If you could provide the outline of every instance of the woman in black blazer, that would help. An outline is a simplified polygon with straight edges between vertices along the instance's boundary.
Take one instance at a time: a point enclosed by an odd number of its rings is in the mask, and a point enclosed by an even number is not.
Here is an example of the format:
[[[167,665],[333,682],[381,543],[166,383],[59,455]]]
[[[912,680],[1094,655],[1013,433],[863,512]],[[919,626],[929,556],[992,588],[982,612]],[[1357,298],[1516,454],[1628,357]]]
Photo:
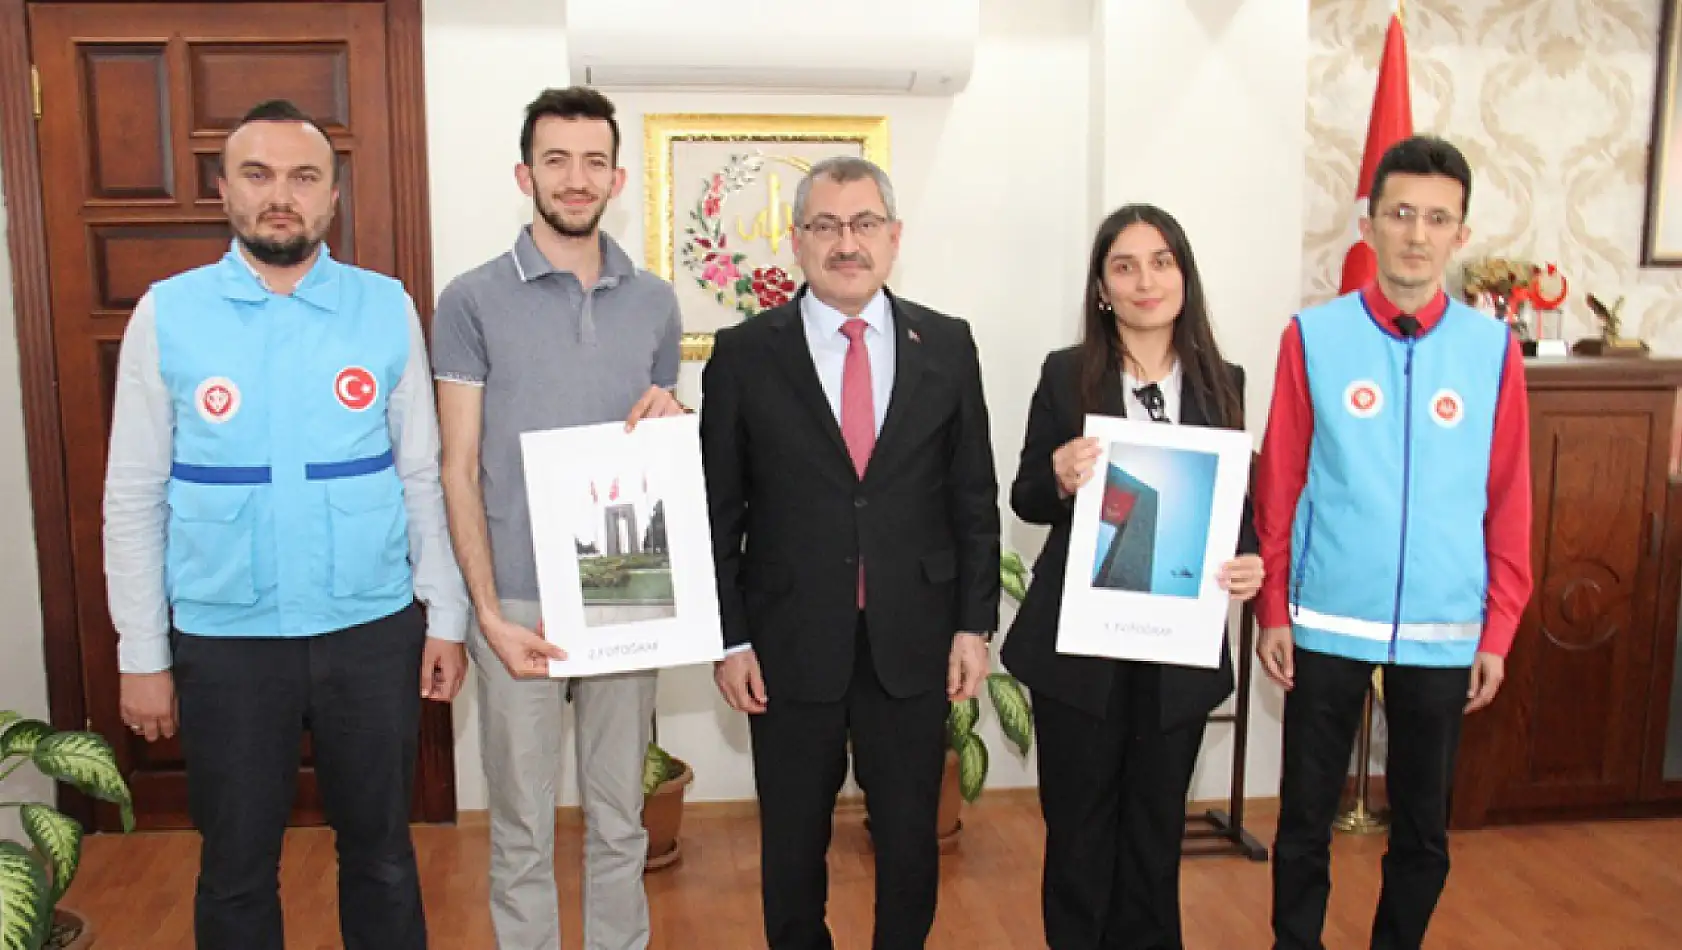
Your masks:
[[[1230,655],[1224,646],[1218,670],[1058,654],[1056,639],[1075,492],[1092,477],[1098,441],[1082,437],[1084,414],[1150,418],[1169,423],[1243,429],[1244,373],[1221,358],[1211,331],[1195,261],[1183,230],[1169,214],[1150,205],[1130,205],[1110,214],[1097,231],[1088,268],[1083,342],[1048,355],[1032,402],[1024,445],[1011,494],[1012,509],[1025,521],[1052,527],[1001,654],[1002,662],[1031,692],[1038,745],[1039,794],[1047,830],[1042,900],[1049,950],[1163,950],[1182,947],[1178,884],[1186,798],[1208,716],[1235,688]],[[1246,498],[1238,556],[1223,566],[1222,582],[1237,600],[1252,598],[1261,585],[1262,567]]]

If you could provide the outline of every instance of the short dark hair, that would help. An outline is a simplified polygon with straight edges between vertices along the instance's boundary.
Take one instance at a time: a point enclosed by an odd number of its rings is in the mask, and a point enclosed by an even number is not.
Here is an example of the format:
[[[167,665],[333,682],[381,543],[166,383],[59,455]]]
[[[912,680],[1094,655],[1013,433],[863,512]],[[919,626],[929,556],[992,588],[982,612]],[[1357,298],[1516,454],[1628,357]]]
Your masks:
[[[331,157],[328,170],[330,182],[337,183],[337,152],[333,150],[331,137],[321,123],[287,99],[269,99],[252,106],[228,132],[228,138],[248,124],[261,121],[279,121],[302,122],[315,128],[329,145]],[[219,161],[219,172],[226,177],[226,138]]]
[[[1468,162],[1459,149],[1444,139],[1427,135],[1416,135],[1396,143],[1386,151],[1375,169],[1369,197],[1368,211],[1369,215],[1376,211],[1386,179],[1393,173],[1443,176],[1451,178],[1461,184],[1463,191],[1461,217],[1468,215],[1471,187],[1471,173]]]
[[[617,107],[605,96],[591,87],[573,86],[563,89],[546,89],[527,106],[521,134],[520,147],[522,161],[528,166],[532,164],[532,142],[536,125],[542,117],[552,116],[568,119],[592,119],[606,121],[612,132],[612,162],[617,168],[620,145],[620,131],[615,116]]]

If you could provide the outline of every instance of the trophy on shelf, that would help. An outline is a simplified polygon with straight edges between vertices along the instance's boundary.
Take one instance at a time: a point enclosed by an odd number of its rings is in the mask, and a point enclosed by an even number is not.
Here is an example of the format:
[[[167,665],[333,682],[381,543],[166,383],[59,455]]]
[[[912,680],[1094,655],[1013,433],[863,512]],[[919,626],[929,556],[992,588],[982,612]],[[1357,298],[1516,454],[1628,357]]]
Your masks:
[[[1536,356],[1556,358],[1568,357],[1568,350],[1563,334],[1563,315],[1560,308],[1567,298],[1569,284],[1564,274],[1555,263],[1550,262],[1543,267],[1533,266],[1531,275],[1523,290],[1525,298],[1534,312],[1536,321],[1534,340]]]
[[[1623,337],[1622,332],[1622,322],[1619,313],[1624,303],[1622,296],[1609,308],[1593,294],[1587,294],[1587,304],[1601,324],[1601,336],[1581,339],[1573,345],[1572,351],[1578,355],[1620,357],[1636,357],[1648,355],[1649,347],[1645,342],[1637,338]]]
[[[1507,324],[1519,341],[1524,356],[1566,357],[1567,353],[1559,308],[1567,296],[1569,283],[1556,263],[1537,265],[1525,260],[1490,257],[1466,261],[1462,266],[1463,294],[1466,303]]]
[[[1526,284],[1534,267],[1528,262],[1498,257],[1489,257],[1466,261],[1462,264],[1463,292],[1465,302],[1509,326],[1524,345],[1528,356],[1534,346],[1533,328],[1523,312],[1527,296]]]

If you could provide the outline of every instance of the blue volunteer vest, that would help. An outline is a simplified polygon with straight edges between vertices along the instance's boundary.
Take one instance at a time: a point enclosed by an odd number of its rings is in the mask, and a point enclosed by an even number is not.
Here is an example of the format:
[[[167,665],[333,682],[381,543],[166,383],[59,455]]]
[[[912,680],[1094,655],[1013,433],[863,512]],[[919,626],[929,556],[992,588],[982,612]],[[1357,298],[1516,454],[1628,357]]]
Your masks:
[[[185,633],[212,636],[310,636],[375,620],[408,606],[413,594],[402,484],[394,468],[386,403],[409,358],[408,302],[400,284],[384,276],[337,263],[323,247],[316,263],[290,297],[270,294],[232,248],[222,260],[153,285],[160,370],[174,408],[173,461],[168,489],[166,587],[176,626]]]
[[[1399,339],[1383,330],[1356,291],[1297,315],[1314,415],[1307,479],[1293,521],[1290,599],[1295,642],[1304,648],[1363,661],[1441,667],[1471,665],[1484,621],[1487,580],[1484,526],[1494,418],[1510,331],[1500,323],[1452,299],[1439,323],[1412,341]]]

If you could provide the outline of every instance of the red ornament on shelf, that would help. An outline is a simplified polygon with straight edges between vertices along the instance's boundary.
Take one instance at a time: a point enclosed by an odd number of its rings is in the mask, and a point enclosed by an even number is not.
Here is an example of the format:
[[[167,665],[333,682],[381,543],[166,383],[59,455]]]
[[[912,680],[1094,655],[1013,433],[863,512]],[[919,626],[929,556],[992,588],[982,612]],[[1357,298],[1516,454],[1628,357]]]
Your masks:
[[[1568,282],[1564,274],[1555,263],[1548,263],[1545,268],[1537,266],[1532,268],[1532,276],[1528,283],[1529,297],[1533,307],[1540,311],[1550,311],[1558,309],[1568,296]]]

